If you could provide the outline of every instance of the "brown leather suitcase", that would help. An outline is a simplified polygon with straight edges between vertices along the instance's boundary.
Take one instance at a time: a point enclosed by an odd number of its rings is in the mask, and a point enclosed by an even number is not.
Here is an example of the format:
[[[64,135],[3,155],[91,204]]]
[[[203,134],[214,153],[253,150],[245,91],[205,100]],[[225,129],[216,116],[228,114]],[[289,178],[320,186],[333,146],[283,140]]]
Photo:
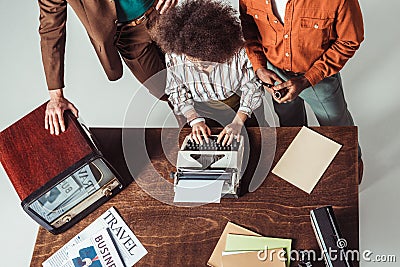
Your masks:
[[[49,133],[44,127],[44,116],[47,102],[45,103],[0,133],[0,161],[21,200],[23,209],[36,221],[52,233],[57,234],[66,230],[124,188],[127,184],[106,160],[97,148],[93,137],[85,126],[81,125],[69,110],[64,113],[67,128],[65,132],[57,136]]]

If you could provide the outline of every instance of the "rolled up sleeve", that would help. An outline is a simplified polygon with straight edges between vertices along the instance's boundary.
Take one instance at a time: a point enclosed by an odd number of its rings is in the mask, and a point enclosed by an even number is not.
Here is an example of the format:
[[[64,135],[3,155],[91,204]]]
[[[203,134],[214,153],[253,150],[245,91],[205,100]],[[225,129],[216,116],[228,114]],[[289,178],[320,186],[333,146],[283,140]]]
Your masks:
[[[247,9],[246,0],[240,0],[239,3],[240,19],[244,38],[246,42],[245,45],[248,57],[250,60],[255,71],[260,68],[267,68],[267,59],[264,53],[262,44],[260,40],[261,38],[258,27],[255,22],[252,16],[248,15],[246,11]]]
[[[261,89],[261,85],[258,80],[255,74],[252,66],[244,50],[243,50],[240,56],[242,64],[242,74],[243,72],[241,87],[240,86],[241,94],[240,106],[239,111],[244,113],[250,117],[253,111],[259,107],[262,103],[262,98],[263,92]]]
[[[348,0],[344,1],[338,12],[337,19],[335,26],[337,37],[335,41],[318,60],[316,60],[309,70],[305,74],[305,76],[313,86],[325,78],[335,74],[340,71],[351,57],[355,54],[364,38],[364,30],[362,14],[357,0]]]
[[[174,63],[174,58],[170,55],[166,55],[167,75],[167,80],[165,93],[168,95],[169,102],[173,105],[175,114],[179,115],[183,115],[189,112],[194,110],[194,102],[191,94],[189,89],[185,86],[182,80],[177,73],[175,64]]]

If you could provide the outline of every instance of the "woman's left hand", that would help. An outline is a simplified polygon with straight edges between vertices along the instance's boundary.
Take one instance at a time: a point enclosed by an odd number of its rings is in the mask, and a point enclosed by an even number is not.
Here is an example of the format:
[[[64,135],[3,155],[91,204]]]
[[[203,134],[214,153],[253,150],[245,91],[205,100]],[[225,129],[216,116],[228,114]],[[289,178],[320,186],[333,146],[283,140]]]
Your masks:
[[[230,145],[232,142],[234,138],[236,138],[238,142],[240,137],[240,136],[243,125],[247,118],[247,114],[243,113],[244,112],[239,111],[236,115],[233,121],[224,128],[218,136],[217,143],[220,143],[222,139],[222,145]]]
[[[241,130],[243,126],[243,123],[232,122],[232,123],[226,126],[221,132],[218,136],[217,143],[220,143],[222,139],[222,144],[223,146],[232,144],[234,138],[236,138],[238,142],[239,141]]]

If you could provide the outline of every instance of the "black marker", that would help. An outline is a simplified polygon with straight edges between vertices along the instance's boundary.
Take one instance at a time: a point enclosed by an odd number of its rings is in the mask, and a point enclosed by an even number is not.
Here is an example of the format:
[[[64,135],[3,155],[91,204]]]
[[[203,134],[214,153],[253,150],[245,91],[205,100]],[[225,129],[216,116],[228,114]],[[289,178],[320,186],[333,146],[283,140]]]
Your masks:
[[[274,87],[273,86],[273,84],[270,84],[260,80],[260,81],[262,84],[262,85],[267,87],[268,88]]]
[[[279,91],[281,90],[274,90],[274,95],[275,99],[279,99],[278,100],[282,98],[285,95]],[[273,86],[274,85],[261,81],[262,85],[267,87],[268,88],[272,88]]]

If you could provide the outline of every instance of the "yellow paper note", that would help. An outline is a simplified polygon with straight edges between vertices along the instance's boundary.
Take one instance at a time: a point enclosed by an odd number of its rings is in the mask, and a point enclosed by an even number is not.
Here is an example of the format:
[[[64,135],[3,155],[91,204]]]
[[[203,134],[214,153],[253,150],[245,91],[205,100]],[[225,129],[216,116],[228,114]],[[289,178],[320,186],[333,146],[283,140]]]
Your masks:
[[[260,235],[254,232],[242,227],[230,222],[228,222],[215,248],[208,262],[206,263],[210,266],[215,267],[222,267],[222,253],[225,248],[226,242],[226,238],[229,233],[234,234],[239,234],[253,236],[260,236]]]

